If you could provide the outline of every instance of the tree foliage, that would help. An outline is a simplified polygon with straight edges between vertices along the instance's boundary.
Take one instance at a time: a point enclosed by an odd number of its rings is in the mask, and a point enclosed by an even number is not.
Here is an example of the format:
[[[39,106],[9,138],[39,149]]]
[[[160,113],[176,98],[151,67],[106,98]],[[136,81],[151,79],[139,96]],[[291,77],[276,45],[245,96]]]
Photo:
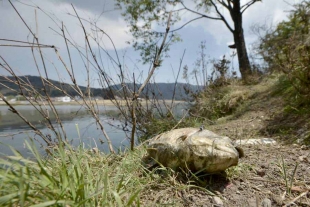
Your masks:
[[[240,0],[194,0],[194,8],[189,8],[189,2],[184,0],[117,0],[117,6],[123,8],[123,15],[130,26],[130,31],[135,39],[131,42],[134,48],[140,51],[144,62],[145,63],[153,59],[156,49],[156,43],[164,33],[161,29],[164,25],[170,12],[172,12],[171,26],[172,26],[181,20],[181,16],[186,12],[192,13],[194,17],[190,20],[179,27],[170,31],[169,41],[165,48],[165,52],[169,49],[169,45],[173,42],[180,41],[180,37],[177,32],[191,22],[201,19],[209,19],[222,21],[228,29],[233,35],[235,45],[232,47],[237,49],[240,71],[244,78],[251,74],[251,69],[244,39],[242,24],[242,15],[249,7],[260,0],[249,0],[242,4]],[[223,9],[228,11],[233,24],[226,18],[223,12]]]
[[[310,28],[310,2],[304,1],[299,4],[295,5],[293,10],[290,13],[288,20],[278,24],[274,31],[267,33],[260,46],[260,50],[264,60],[268,63],[270,68],[275,71],[279,71],[283,72],[294,87],[300,94],[309,96],[310,92],[310,38],[309,34]]]

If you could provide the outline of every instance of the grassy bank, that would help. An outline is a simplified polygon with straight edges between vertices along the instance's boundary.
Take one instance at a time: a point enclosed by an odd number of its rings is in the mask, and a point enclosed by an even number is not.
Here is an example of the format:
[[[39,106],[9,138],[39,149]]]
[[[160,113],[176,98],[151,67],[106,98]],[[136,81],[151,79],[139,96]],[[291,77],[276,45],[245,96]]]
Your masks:
[[[146,153],[145,149],[141,147],[133,152],[127,152],[119,154],[111,154],[107,155],[102,153],[81,148],[73,149],[67,146],[67,149],[58,149],[53,151],[53,156],[44,158],[28,143],[27,145],[34,155],[36,159],[30,160],[22,157],[17,151],[13,150],[15,155],[0,160],[0,206],[105,206],[150,206],[147,204],[156,203],[168,204],[174,206],[179,204],[180,200],[171,196],[167,196],[169,194],[187,189],[193,186],[184,183],[176,182],[174,175],[170,170],[163,168],[159,168],[155,171],[151,171],[144,165],[143,158]],[[167,194],[161,194],[167,191]]]
[[[271,137],[277,140],[278,144],[270,146],[244,146],[245,157],[240,159],[238,166],[230,168],[222,173],[213,175],[176,172],[162,166],[153,167],[147,161],[146,150],[143,146],[137,147],[135,151],[128,151],[117,154],[104,154],[95,150],[83,149],[82,147],[73,149],[69,146],[54,150],[51,156],[45,157],[39,154],[31,144],[27,144],[35,159],[26,159],[13,149],[15,156],[10,156],[0,160],[0,206],[147,206],[214,206],[219,198],[225,206],[259,206],[264,199],[269,199],[273,206],[279,206],[288,205],[292,202],[299,206],[308,206],[310,197],[309,146],[296,144],[297,139],[305,142],[309,140],[308,133],[309,113],[301,114],[291,108],[300,110],[307,106],[297,107],[294,102],[288,101],[291,96],[286,93],[291,88],[284,87],[278,76],[264,78],[259,83],[248,86],[237,81],[225,86],[201,93],[191,111],[190,123],[183,120],[185,126],[177,125],[185,128],[189,123],[203,124],[208,129],[236,140],[263,137]],[[158,124],[152,122],[152,127],[158,132],[163,129],[168,130],[172,121],[167,118],[158,120]],[[302,129],[304,133],[297,136],[297,132]],[[291,140],[290,145],[285,144],[287,140]]]
[[[36,207],[49,206],[62,206],[66,207],[77,206],[166,206],[216,206],[218,199],[226,206],[258,206],[266,198],[270,199],[273,206],[280,206],[294,202],[299,206],[309,206],[310,179],[309,163],[304,155],[309,154],[310,150],[295,145],[291,146],[266,146],[244,147],[246,156],[240,160],[238,166],[227,169],[224,173],[211,175],[176,172],[161,166],[153,167],[149,165],[145,156],[147,151],[142,147],[138,148],[134,152],[129,151],[119,154],[106,154],[81,148],[71,149],[68,145],[66,150],[62,149],[54,150],[53,155],[49,157],[42,157],[34,148],[27,144],[36,158],[30,160],[21,156],[15,151],[15,155],[0,160],[0,206],[32,206]]]

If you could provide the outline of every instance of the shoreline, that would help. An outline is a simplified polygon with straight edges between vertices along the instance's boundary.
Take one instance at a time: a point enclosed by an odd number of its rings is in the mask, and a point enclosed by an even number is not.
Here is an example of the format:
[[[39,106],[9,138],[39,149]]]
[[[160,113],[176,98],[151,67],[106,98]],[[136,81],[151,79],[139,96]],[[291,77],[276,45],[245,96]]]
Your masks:
[[[115,104],[115,102],[117,102],[122,106],[126,105],[126,100],[117,100],[114,102],[110,100],[92,100],[93,104],[110,106],[114,106]],[[57,101],[53,101],[53,104],[56,105],[84,105],[84,103],[82,102],[73,101],[67,102]],[[8,102],[14,106],[19,105],[32,105],[27,101],[17,101],[13,102]],[[169,104],[171,104],[172,100],[166,99],[168,100],[159,100],[160,103],[164,103],[165,102]],[[182,103],[186,103],[186,101],[180,100],[174,100],[173,102],[176,104]],[[4,101],[0,101],[0,106],[4,105],[5,107],[6,103]],[[44,104],[48,104],[48,102],[39,102],[41,103],[37,103],[34,105]],[[147,101],[143,100],[139,103],[141,103],[144,105],[147,103],[145,102]],[[151,103],[149,100],[148,103]]]

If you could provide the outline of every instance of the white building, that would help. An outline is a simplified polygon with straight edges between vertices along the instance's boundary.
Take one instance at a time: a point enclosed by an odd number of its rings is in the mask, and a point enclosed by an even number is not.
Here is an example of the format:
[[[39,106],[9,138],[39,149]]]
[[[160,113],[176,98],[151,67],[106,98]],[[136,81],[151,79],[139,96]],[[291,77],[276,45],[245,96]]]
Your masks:
[[[70,102],[71,100],[71,98],[67,96],[63,96],[65,97],[58,97],[57,96],[56,101],[65,102]]]

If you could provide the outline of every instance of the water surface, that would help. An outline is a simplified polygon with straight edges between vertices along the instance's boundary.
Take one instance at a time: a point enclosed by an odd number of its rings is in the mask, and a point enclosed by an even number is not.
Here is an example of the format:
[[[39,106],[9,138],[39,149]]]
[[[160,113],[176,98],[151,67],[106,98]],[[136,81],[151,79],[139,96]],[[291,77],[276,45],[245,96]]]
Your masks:
[[[56,108],[69,141],[74,147],[82,143],[87,148],[97,147],[100,151],[109,152],[106,140],[101,131],[94,120],[84,107],[76,105],[57,105]],[[1,154],[11,154],[9,148],[5,145],[11,145],[25,156],[29,153],[25,146],[25,140],[29,140],[29,138],[35,138],[39,140],[43,143],[42,139],[31,131],[30,127],[26,125],[24,121],[15,114],[8,110],[7,106],[2,105],[0,108],[0,143],[1,141],[0,150]],[[106,114],[112,111],[117,112],[116,106],[99,106],[98,110],[100,115],[100,119],[102,122],[106,131],[110,138],[115,149],[129,147],[129,142],[124,131],[122,129],[122,123]],[[50,134],[54,139],[56,138],[53,132],[42,123],[43,117],[32,105],[20,105],[15,107],[22,115],[45,134]],[[47,109],[48,110],[54,126],[61,134],[61,129],[56,122],[55,117],[51,110]],[[38,147],[40,147],[39,143],[35,142]]]
[[[96,147],[101,151],[108,153],[109,149],[102,132],[92,116],[90,114],[87,109],[79,105],[55,105],[58,115],[62,122],[65,132],[70,144],[77,146],[82,143],[84,147],[90,149]],[[30,127],[16,114],[10,111],[8,106],[0,105],[0,143],[0,154],[12,154],[10,149],[7,145],[12,146],[24,155],[31,156],[25,145],[25,141],[34,138],[40,142],[34,142],[39,149],[41,146],[41,151],[43,154],[43,149],[40,144],[40,143],[44,144],[42,138],[32,132]],[[126,135],[123,123],[112,117],[118,117],[119,115],[118,109],[114,106],[105,106],[101,105],[96,108],[101,121],[110,139],[115,150],[123,150],[129,146],[129,128]],[[18,111],[30,122],[44,134],[49,135],[56,141],[56,137],[52,130],[48,129],[44,123],[44,119],[42,115],[34,106],[28,105],[19,105],[14,107]],[[54,114],[50,108],[44,108],[44,111],[48,111],[49,117],[51,118],[53,125],[61,135],[62,131],[58,123],[57,122]],[[184,111],[183,110],[186,106],[182,104],[178,104],[174,109],[173,112],[176,116],[181,117]]]

